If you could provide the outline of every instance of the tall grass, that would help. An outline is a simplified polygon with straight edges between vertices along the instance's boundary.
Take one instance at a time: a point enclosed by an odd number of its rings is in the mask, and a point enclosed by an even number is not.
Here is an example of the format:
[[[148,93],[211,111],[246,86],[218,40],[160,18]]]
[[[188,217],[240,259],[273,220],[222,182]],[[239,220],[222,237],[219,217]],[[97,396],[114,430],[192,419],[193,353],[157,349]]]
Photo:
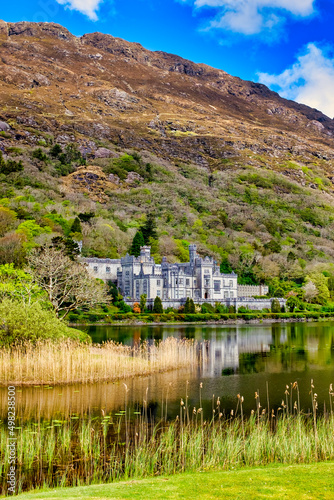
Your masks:
[[[260,410],[260,400],[257,392],[255,411],[246,419],[243,410],[243,397],[238,395],[237,409],[226,416],[221,410],[219,398],[215,400],[211,418],[204,421],[202,408],[188,409],[187,399],[180,401],[180,414],[171,424],[163,418],[158,424],[154,424],[149,415],[146,401],[135,410],[128,408],[125,393],[125,409],[113,415],[104,415],[102,410],[102,417],[80,419],[78,415],[72,414],[71,419],[33,422],[26,422],[17,443],[18,490],[46,487],[89,484],[125,479],[215,468],[225,469],[274,463],[307,463],[334,459],[334,415],[331,411],[319,416],[315,404],[311,413],[305,414],[297,409],[297,404],[288,406],[285,402],[275,411]],[[0,430],[0,464],[7,464],[7,446],[8,430],[3,426]],[[0,473],[3,477],[7,473],[6,465],[0,465]],[[289,390],[298,391],[298,386],[290,384]],[[330,387],[330,399],[334,395]]]
[[[71,340],[55,343],[48,341],[41,341],[35,344],[29,343],[9,348],[5,347],[0,347],[0,385],[68,384],[73,383],[91,383],[101,381],[111,381],[138,375],[146,375],[186,367],[197,366],[200,361],[200,350],[197,343],[192,340],[179,340],[172,337],[160,342],[138,344],[132,347],[110,341],[92,346]]]

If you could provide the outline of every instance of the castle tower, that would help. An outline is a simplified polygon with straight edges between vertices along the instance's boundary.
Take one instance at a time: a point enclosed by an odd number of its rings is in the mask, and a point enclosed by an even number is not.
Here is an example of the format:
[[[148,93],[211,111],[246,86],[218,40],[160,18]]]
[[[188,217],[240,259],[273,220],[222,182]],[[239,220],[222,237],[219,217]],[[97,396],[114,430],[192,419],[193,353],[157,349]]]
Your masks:
[[[150,259],[150,255],[151,247],[149,246],[144,246],[140,247],[140,262],[148,262]]]
[[[189,246],[189,254],[190,264],[192,267],[195,263],[195,260],[197,256],[196,250],[197,248],[196,244],[192,244],[190,245]]]

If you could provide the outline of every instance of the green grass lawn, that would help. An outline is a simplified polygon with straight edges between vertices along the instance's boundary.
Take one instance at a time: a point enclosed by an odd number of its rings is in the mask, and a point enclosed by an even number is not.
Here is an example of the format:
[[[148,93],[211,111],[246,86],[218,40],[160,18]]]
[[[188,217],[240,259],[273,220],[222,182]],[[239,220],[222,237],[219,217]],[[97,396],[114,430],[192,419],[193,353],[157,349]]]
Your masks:
[[[245,500],[262,499],[279,499],[310,500],[334,499],[334,463],[327,462],[308,465],[277,465],[255,468],[248,468],[231,471],[220,471],[178,474],[174,476],[125,481],[117,483],[96,485],[84,487],[68,488],[26,493],[18,496],[19,499],[77,499],[90,498],[96,500],[115,499],[144,500],[148,499],[157,500],[198,499],[204,500],[213,499]]]

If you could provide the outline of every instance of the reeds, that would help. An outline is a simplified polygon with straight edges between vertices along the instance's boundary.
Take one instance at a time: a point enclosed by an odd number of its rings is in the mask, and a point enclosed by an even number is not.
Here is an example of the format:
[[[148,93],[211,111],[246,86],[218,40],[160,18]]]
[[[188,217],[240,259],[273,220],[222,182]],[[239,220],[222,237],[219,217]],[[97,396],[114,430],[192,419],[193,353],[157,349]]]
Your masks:
[[[180,340],[171,337],[163,341],[151,343],[145,342],[132,347],[110,341],[92,346],[69,340],[57,344],[47,341],[43,341],[33,344],[28,342],[23,345],[9,348],[5,347],[0,348],[0,385],[18,385],[90,383],[102,381],[111,381],[134,376],[151,374],[181,368],[196,366],[200,363],[200,355],[201,351],[193,340]]]
[[[307,414],[280,407],[275,411],[261,410],[258,390],[255,399],[255,411],[246,419],[243,410],[244,396],[237,395],[237,409],[226,416],[224,411],[220,411],[220,399],[215,400],[211,418],[204,421],[202,408],[194,408],[190,416],[186,398],[180,402],[180,413],[174,422],[168,423],[164,418],[157,424],[150,420],[147,410],[147,401],[135,409],[128,408],[126,386],[125,389],[125,409],[114,414],[82,418],[74,414],[69,419],[25,423],[17,443],[18,491],[41,487],[53,487],[99,483],[131,478],[138,478],[162,474],[166,475],[184,471],[196,471],[213,468],[227,469],[248,466],[266,465],[272,463],[308,463],[334,459],[334,413]],[[8,430],[3,426],[0,430],[0,464],[7,464],[7,446]],[[6,465],[0,465],[0,474],[4,477],[7,472]]]

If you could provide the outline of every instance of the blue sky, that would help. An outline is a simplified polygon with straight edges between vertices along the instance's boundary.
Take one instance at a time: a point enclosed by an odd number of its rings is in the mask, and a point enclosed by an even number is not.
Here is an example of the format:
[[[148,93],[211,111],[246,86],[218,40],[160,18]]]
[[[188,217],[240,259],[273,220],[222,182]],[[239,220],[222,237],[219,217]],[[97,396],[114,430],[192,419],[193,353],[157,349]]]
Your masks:
[[[330,117],[334,117],[334,0],[28,0],[18,0],[1,5],[0,18],[9,22],[24,20],[56,22],[63,25],[76,35],[98,31],[139,43],[150,50],[161,50],[177,54],[193,61],[205,63],[247,80],[261,81],[284,96],[320,109]]]

